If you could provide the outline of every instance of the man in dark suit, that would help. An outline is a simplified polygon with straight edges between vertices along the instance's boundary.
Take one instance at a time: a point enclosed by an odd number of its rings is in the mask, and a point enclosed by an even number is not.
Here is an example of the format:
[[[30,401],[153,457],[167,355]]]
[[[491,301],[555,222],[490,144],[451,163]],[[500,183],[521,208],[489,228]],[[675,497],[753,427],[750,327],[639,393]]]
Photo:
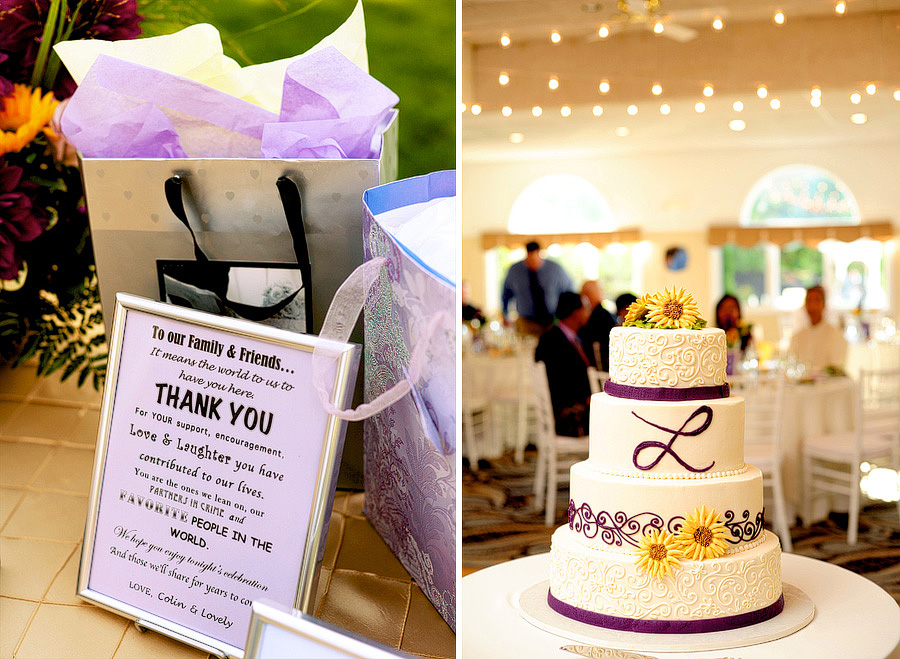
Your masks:
[[[560,295],[556,313],[557,323],[540,337],[535,353],[535,360],[544,362],[546,366],[557,435],[582,436],[587,435],[589,422],[589,401],[591,392],[587,369],[590,363],[577,332],[586,324],[588,314],[579,294],[572,292],[565,292]]]

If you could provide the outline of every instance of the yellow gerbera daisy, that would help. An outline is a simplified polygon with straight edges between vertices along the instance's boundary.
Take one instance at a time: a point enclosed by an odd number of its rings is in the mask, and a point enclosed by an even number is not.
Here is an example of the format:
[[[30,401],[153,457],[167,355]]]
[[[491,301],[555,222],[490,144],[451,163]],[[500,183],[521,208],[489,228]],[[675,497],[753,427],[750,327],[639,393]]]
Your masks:
[[[631,323],[643,319],[647,311],[651,296],[645,294],[633,302],[627,307],[624,322],[627,323]]]
[[[638,547],[635,551],[637,556],[635,563],[639,570],[649,573],[651,577],[661,579],[675,570],[679,565],[678,559],[682,557],[681,552],[674,544],[674,535],[670,534],[664,530],[653,530],[648,532],[640,539]]]
[[[59,102],[50,91],[42,97],[40,89],[31,90],[27,85],[15,84],[13,94],[0,100],[0,151],[0,155],[18,151],[31,142],[40,132],[44,132],[50,139],[56,139],[56,134],[48,125]]]
[[[647,307],[648,314],[646,319],[660,329],[672,328],[688,328],[694,325],[700,318],[698,307],[691,294],[685,292],[683,288],[676,293],[674,289],[670,292],[667,288],[664,293],[657,293],[650,301]]]
[[[708,558],[716,558],[723,555],[727,548],[726,538],[728,534],[727,529],[714,509],[707,511],[704,505],[699,508],[695,508],[692,514],[688,516],[674,540],[675,544],[682,552],[684,558],[694,560],[704,560]]]

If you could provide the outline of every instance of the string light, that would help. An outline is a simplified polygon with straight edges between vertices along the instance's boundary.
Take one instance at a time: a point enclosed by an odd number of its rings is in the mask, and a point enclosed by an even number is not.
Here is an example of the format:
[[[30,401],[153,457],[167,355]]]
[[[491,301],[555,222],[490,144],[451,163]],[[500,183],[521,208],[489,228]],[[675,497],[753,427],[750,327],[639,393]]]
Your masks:
[[[598,105],[595,105],[592,110],[594,116],[598,117],[602,115],[603,114],[603,110],[602,106]]]
[[[550,41],[555,44],[556,44],[560,43],[561,39],[561,34],[557,31],[555,30],[551,32],[550,37]]]
[[[467,111],[467,104],[463,102],[462,104],[461,102],[461,112],[464,113]]]
[[[810,101],[811,106],[817,108],[821,106],[821,97],[819,96],[811,96]]]
[[[714,30],[721,31],[724,27],[724,23],[721,17],[715,17],[712,23],[712,27]]]
[[[746,127],[746,122],[740,119],[734,119],[729,122],[729,128],[734,131],[743,131]]]
[[[757,96],[762,99],[766,98],[768,94],[767,86],[763,85],[759,85],[757,89]]]
[[[855,104],[859,104],[861,101],[861,96],[859,93],[855,92],[850,95],[850,99],[851,103]]]
[[[818,87],[813,87],[810,93],[812,98],[821,98],[822,92],[820,88]]]
[[[568,117],[571,115],[572,111],[570,106],[565,105],[560,108],[560,114],[564,117]]]
[[[532,115],[535,117],[539,117],[542,115],[543,111],[541,106],[534,106],[532,109]]]
[[[895,101],[900,101],[900,89],[895,89],[893,93],[893,97]]]
[[[708,85],[705,85],[702,91],[703,95],[708,98],[708,97],[712,97],[714,93],[714,89],[712,85],[710,84],[706,84]]]
[[[778,110],[781,106],[781,104],[780,100],[776,98],[772,98],[769,103],[770,107],[774,110]]]
[[[608,37],[610,33],[609,27],[605,24],[600,26],[598,30],[598,34],[599,38],[604,39]]]
[[[500,36],[499,42],[502,48],[508,48],[511,44],[511,39],[509,34],[505,33]]]
[[[773,17],[773,21],[778,25],[783,25],[785,21],[785,16],[783,12],[779,10],[775,13]]]
[[[519,132],[515,132],[510,134],[508,138],[511,143],[515,144],[519,144],[523,142],[525,138],[523,134]]]
[[[505,72],[501,72],[498,78],[498,81],[501,86],[505,86],[509,84],[510,80],[509,75]]]
[[[501,110],[501,114],[505,117],[507,117],[511,116],[512,112],[512,108],[509,106],[503,106]]]
[[[664,103],[660,106],[659,110],[662,115],[669,115],[671,111],[671,108],[669,104],[665,103]]]
[[[665,28],[663,23],[661,21],[657,21],[654,25],[653,28],[653,32],[656,34],[661,34],[663,33]]]
[[[550,90],[557,90],[559,86],[559,81],[557,77],[552,75],[548,81],[548,86]]]
[[[733,107],[734,111],[739,112],[743,111],[744,107],[744,105],[742,101],[738,100],[733,103]]]
[[[632,104],[627,107],[626,112],[631,116],[635,116],[638,112],[638,108],[636,105]]]
[[[651,92],[655,95],[659,96],[662,92],[662,87],[659,83],[655,83],[651,88]]]
[[[630,129],[624,126],[620,126],[615,129],[615,135],[619,137],[626,137],[630,135]]]
[[[840,1],[835,4],[834,12],[838,15],[844,15],[846,11],[846,2]]]
[[[473,104],[470,109],[472,114],[476,116],[480,114],[482,110],[481,106],[478,104]]]
[[[610,84],[607,80],[603,80],[599,85],[598,89],[599,89],[600,93],[605,94],[609,92],[610,90]]]
[[[871,83],[867,85],[865,89],[868,95],[873,95],[876,93],[877,89],[875,83]]]
[[[706,104],[701,101],[695,104],[694,108],[697,113],[701,113],[705,112],[706,108]]]
[[[855,113],[851,115],[850,120],[853,124],[860,125],[867,123],[867,115],[863,113]]]

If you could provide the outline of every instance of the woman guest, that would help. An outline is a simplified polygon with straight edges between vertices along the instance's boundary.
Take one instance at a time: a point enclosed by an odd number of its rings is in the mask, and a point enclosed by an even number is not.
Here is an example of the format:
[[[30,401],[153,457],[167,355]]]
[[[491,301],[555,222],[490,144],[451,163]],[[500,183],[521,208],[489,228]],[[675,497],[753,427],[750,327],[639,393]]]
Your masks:
[[[725,330],[726,340],[729,349],[738,348],[743,354],[752,340],[751,325],[744,322],[741,317],[741,311],[738,299],[734,295],[726,294],[719,301],[716,306],[716,326]]]

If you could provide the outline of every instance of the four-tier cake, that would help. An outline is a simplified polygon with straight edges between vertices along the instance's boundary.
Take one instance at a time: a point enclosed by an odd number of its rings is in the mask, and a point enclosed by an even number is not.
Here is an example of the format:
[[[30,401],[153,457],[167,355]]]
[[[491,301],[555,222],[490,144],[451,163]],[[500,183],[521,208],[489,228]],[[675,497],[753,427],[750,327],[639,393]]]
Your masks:
[[[767,620],[783,610],[780,545],[776,536],[763,528],[763,484],[761,471],[743,461],[744,399],[730,395],[726,377],[726,344],[723,330],[706,328],[689,293],[667,291],[642,297],[629,308],[624,326],[613,328],[610,337],[610,379],[590,403],[590,458],[571,467],[568,524],[556,530],[552,538],[549,606],[565,616],[600,627],[647,633],[697,633],[737,628]]]

